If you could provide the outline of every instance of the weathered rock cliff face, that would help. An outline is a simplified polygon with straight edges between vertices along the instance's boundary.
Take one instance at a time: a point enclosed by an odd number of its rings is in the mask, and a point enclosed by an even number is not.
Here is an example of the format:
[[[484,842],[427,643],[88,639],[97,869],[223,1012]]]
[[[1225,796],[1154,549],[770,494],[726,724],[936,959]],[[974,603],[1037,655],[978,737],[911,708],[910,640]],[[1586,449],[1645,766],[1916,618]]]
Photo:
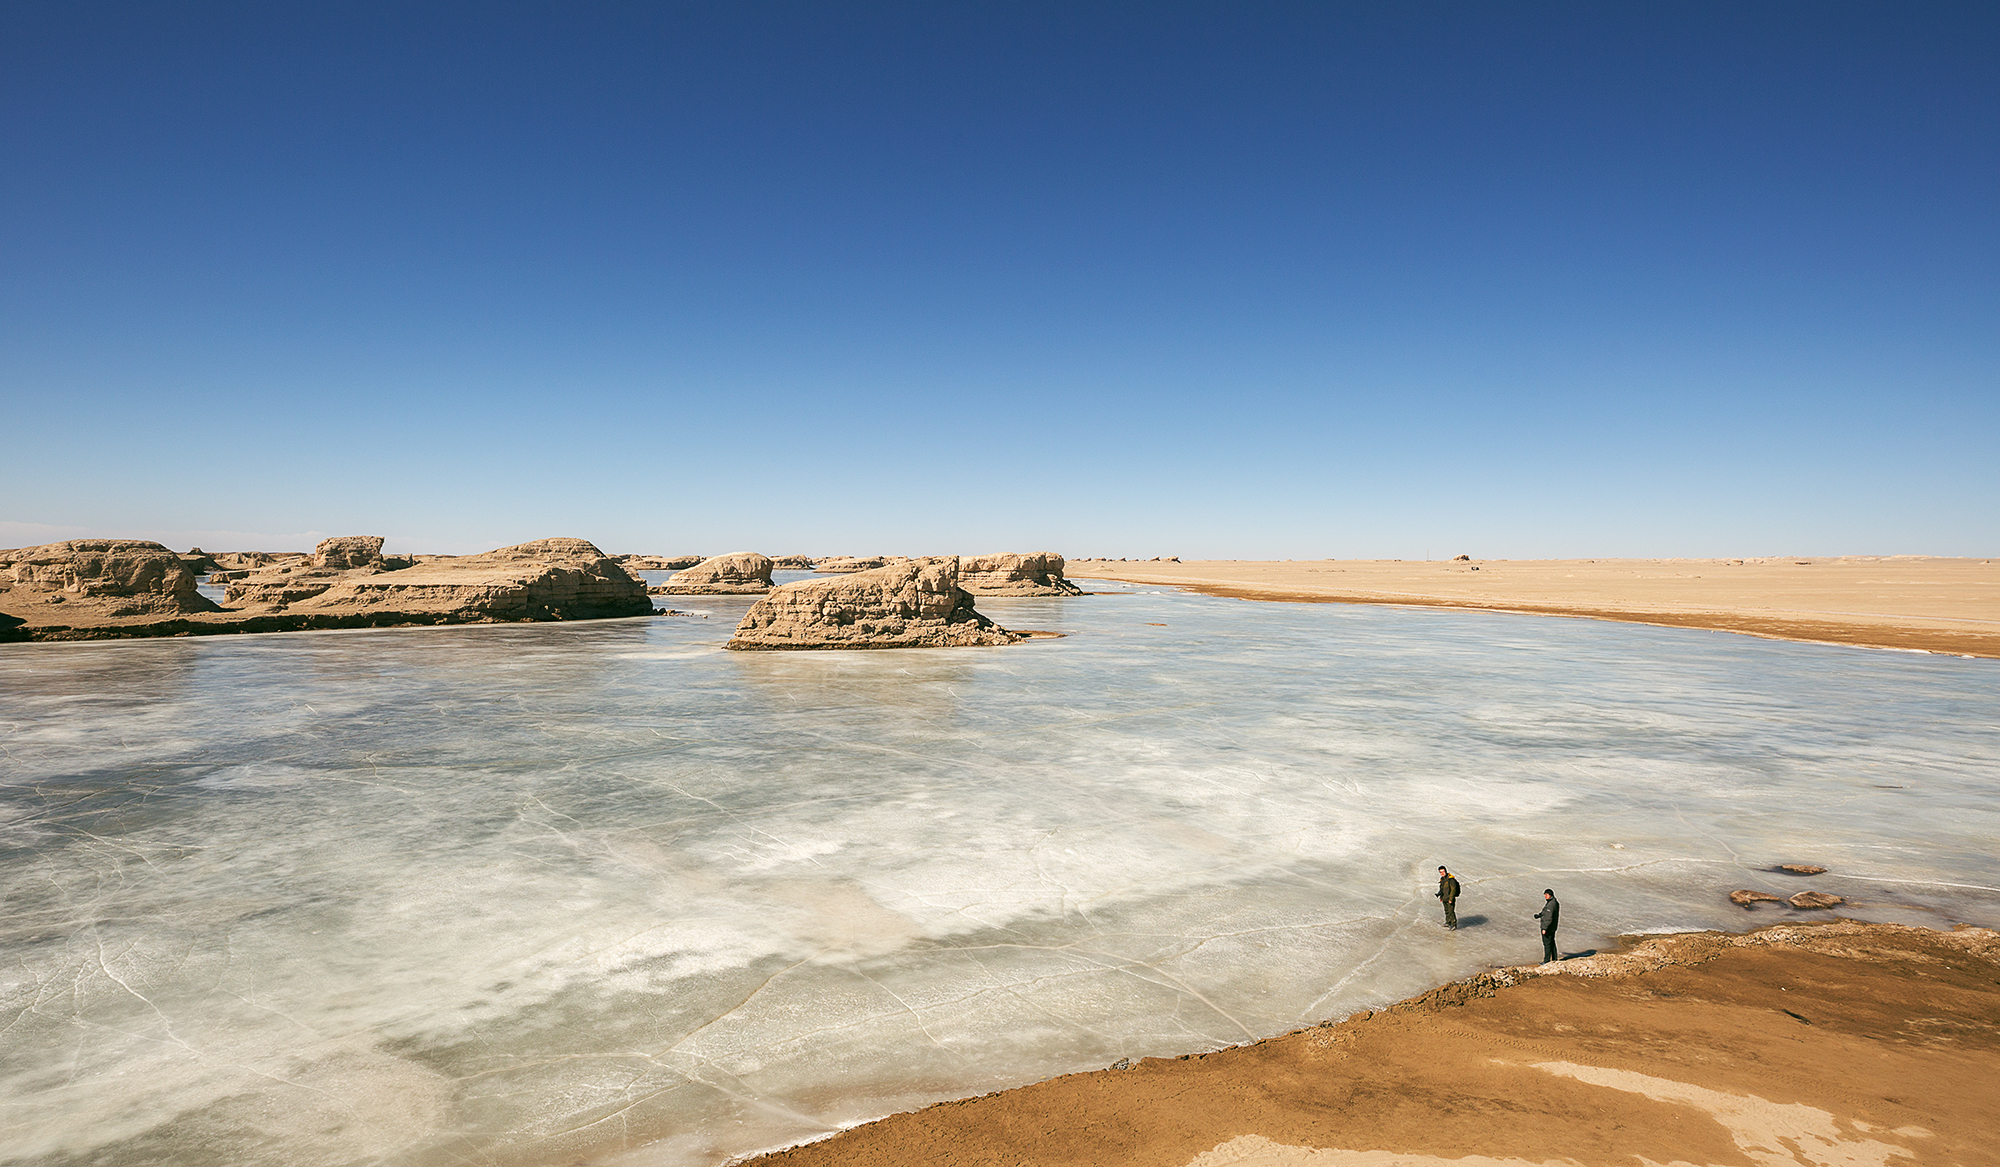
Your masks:
[[[252,570],[275,563],[301,560],[311,558],[306,553],[290,552],[238,551],[240,552],[214,552],[209,557],[219,570]]]
[[[1065,559],[1052,552],[1038,553],[1004,553],[970,557],[962,560],[959,585],[975,596],[1082,596],[1082,590],[1064,577]]]
[[[1023,638],[998,626],[974,610],[972,596],[957,585],[959,561],[955,556],[907,560],[833,579],[809,580],[779,587],[757,602],[739,625],[727,648],[742,650],[868,649],[876,648],[997,646],[1012,643]]]
[[[219,608],[197,592],[197,577],[176,553],[156,542],[132,540],[72,540],[47,545],[0,552],[0,561],[5,563],[5,595],[0,597],[0,609],[34,623],[57,619],[62,621],[213,612]]]
[[[389,571],[380,557],[347,569],[273,567],[230,584],[224,602],[297,614],[405,615],[422,622],[468,622],[557,620],[650,614],[653,609],[643,586],[589,541],[554,537],[476,555],[437,559]],[[348,562],[360,556],[352,540],[328,540],[315,555],[315,561]]]
[[[381,553],[385,538],[378,536],[347,536],[325,539],[318,544],[311,558],[312,566],[320,569],[343,570],[371,567],[381,570],[399,570],[413,565],[415,559],[404,557],[386,557]]]
[[[131,544],[163,555],[186,579],[187,607],[136,612],[83,611],[84,620],[37,610],[25,616],[0,602],[0,611],[19,617],[0,633],[13,639],[74,639],[509,621],[538,621],[648,615],[655,611],[642,585],[588,542],[578,539],[547,539],[471,556],[429,558],[418,564],[379,555],[380,539],[329,539],[312,558],[302,557],[251,572],[229,584],[223,611],[193,592],[193,578],[172,554],[154,544]],[[38,577],[53,572],[48,557],[26,554],[19,570]],[[7,553],[10,572],[24,552]],[[330,567],[361,560],[361,566]]]
[[[777,570],[796,570],[809,571],[814,570],[814,562],[810,557],[801,555],[788,555],[773,557],[773,567]]]
[[[284,561],[248,571],[231,570],[214,573],[210,581],[225,583],[224,603],[231,607],[269,607],[277,609],[325,593],[352,572],[370,573],[410,566],[410,560],[400,560],[392,566],[385,564],[380,551],[385,539],[378,536],[344,536],[322,540],[309,557]]]
[[[882,557],[863,557],[836,556],[816,560],[813,569],[822,573],[849,573],[875,569],[884,566],[887,561]]]
[[[632,554],[613,558],[629,573],[644,571],[681,570],[692,567],[703,561],[704,557],[696,555],[680,556],[661,556]]]
[[[754,552],[739,552],[712,557],[692,567],[679,571],[664,584],[650,589],[653,594],[683,595],[700,594],[762,594],[771,590],[772,559]]]

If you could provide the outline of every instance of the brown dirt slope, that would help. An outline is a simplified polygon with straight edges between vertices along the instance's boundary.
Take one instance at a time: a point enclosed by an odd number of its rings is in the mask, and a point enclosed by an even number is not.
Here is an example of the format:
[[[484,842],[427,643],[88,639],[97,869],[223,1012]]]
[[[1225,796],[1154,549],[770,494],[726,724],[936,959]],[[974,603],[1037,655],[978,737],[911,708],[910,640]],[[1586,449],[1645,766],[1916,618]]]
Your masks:
[[[1949,932],[1842,921],[1824,925],[1783,925],[1741,936],[1707,933],[1648,939],[1630,950],[1533,969],[1499,970],[1371,1014],[1229,1050],[1079,1075],[897,1116],[756,1161],[765,1167],[904,1167],[915,1164],[1141,1167],[1485,1167],[1552,1163],[1630,1167],[1665,1163],[1877,1167],[2000,1164],[2000,933],[1977,928]]]

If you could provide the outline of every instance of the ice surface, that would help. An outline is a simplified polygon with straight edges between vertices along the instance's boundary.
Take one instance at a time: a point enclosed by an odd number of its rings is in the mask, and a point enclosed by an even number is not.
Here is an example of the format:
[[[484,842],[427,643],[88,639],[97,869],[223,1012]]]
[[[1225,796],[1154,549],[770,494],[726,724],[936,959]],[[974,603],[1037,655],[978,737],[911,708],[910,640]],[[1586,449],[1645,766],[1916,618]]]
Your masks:
[[[1062,600],[980,600],[1003,624],[1072,634],[995,650],[748,654],[719,651],[750,597],[675,597],[698,618],[0,648],[0,1033],[0,1161],[32,1163],[513,1164],[614,1157],[636,1164],[709,1164],[890,1111],[1134,1057],[1225,1046],[1385,1002],[1489,965],[1537,959],[1539,889],[1557,887],[1572,953],[1639,929],[1753,926],[1791,913],[1729,906],[1728,889],[1824,887],[1862,900],[1850,915],[1927,923],[1999,923],[2000,668],[1992,662],[1778,643],[1712,633],[1528,617],[1125,594]],[[1440,862],[1465,882],[1459,933],[1442,932],[1430,891]],[[1799,860],[1833,868],[1813,881],[1763,870]]]

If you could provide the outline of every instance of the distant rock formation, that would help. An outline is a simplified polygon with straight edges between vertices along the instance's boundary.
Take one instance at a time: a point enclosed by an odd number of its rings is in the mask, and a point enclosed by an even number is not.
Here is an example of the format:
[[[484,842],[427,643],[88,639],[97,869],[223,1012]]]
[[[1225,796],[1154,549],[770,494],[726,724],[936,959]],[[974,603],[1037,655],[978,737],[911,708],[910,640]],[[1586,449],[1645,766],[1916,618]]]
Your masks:
[[[259,570],[220,572],[211,576],[211,581],[225,583],[224,604],[231,606],[270,606],[281,608],[325,593],[351,575],[398,570],[412,566],[412,560],[401,558],[389,561],[380,553],[385,540],[379,536],[341,536],[322,540],[309,557],[268,566]]]
[[[404,558],[386,560],[382,553],[384,538],[379,536],[343,536],[320,541],[311,557],[312,566],[320,569],[343,570],[372,567],[384,570],[393,570],[412,565],[412,560]]]
[[[215,604],[199,594],[197,576],[177,553],[154,541],[85,539],[0,552],[5,588],[0,609],[24,618],[25,623],[88,621],[109,618],[176,615],[219,611]],[[50,612],[50,606],[63,606],[60,612]]]
[[[653,594],[678,595],[714,594],[762,594],[771,590],[771,573],[774,563],[769,557],[753,552],[737,552],[713,557],[694,566],[678,572],[665,583],[648,589]]]
[[[959,585],[974,596],[1082,596],[1082,590],[1064,577],[1065,560],[1062,556],[1051,552],[1037,553],[1003,553],[971,557],[961,560]]]
[[[2,553],[7,570],[37,581],[55,578],[62,561],[78,579],[102,579],[132,595],[89,603],[33,602],[46,588],[0,580],[0,639],[89,639],[416,625],[559,620],[652,615],[655,610],[642,585],[586,540],[561,538],[541,540],[471,556],[401,559],[379,556],[379,539],[327,540],[312,557],[296,556],[230,580],[222,610],[194,591],[193,576],[173,553],[156,544],[93,541],[84,554],[52,554],[64,545]],[[372,559],[360,566],[342,568],[319,565]]]
[[[249,572],[221,572],[211,576],[211,581],[225,584],[223,604],[231,609],[249,606],[282,609],[292,603],[314,597],[328,591],[341,577],[341,572],[287,563]]]
[[[899,561],[835,579],[808,580],[778,587],[752,606],[726,647],[739,650],[782,650],[997,646],[1024,638],[1003,629],[973,609],[973,597],[958,585],[960,562],[956,556]]]
[[[774,570],[797,570],[810,571],[815,569],[814,560],[807,556],[799,555],[773,557],[773,564]]]
[[[209,557],[219,570],[252,570],[275,563],[307,559],[309,555],[299,552],[238,551],[209,553]]]
[[[692,567],[702,562],[704,557],[696,555],[682,556],[654,556],[637,554],[614,557],[615,561],[629,573],[644,571],[682,570]]]
[[[814,566],[815,571],[827,574],[850,573],[877,569],[883,567],[886,561],[883,557],[860,557],[836,556],[816,560]]]
[[[412,622],[445,623],[582,619],[650,614],[653,609],[642,585],[587,540],[554,537],[470,556],[436,559],[392,570],[380,560],[348,569],[272,567],[230,584],[224,601],[299,614],[409,616]],[[355,555],[355,543],[329,539],[314,556],[336,562]]]

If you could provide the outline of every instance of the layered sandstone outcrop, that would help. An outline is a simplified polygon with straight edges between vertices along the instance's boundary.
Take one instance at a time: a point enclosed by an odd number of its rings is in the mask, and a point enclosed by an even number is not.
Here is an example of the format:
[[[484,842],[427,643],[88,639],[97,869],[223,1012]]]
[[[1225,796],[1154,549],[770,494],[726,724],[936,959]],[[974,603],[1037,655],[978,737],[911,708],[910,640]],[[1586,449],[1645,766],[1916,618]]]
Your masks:
[[[381,540],[348,538],[324,541],[312,560],[329,566],[277,565],[228,584],[224,604],[291,614],[409,616],[412,622],[468,622],[560,620],[649,614],[653,609],[642,585],[591,543],[573,538],[545,539],[475,555],[433,559],[407,567],[409,560],[386,560],[379,555]]]
[[[773,564],[774,570],[793,570],[810,571],[815,569],[814,560],[810,557],[802,555],[774,556]]]
[[[678,556],[660,556],[632,554],[615,557],[616,561],[629,573],[644,571],[682,570],[692,567],[702,562],[704,557],[696,555]]]
[[[197,576],[177,553],[154,541],[85,539],[0,552],[4,573],[0,578],[0,609],[28,624],[217,612],[217,606],[197,592]]]
[[[209,554],[217,569],[234,571],[253,570],[276,563],[296,561],[311,558],[305,553],[291,552],[239,551],[235,552],[217,552]]]
[[[726,647],[741,650],[786,650],[996,646],[1024,639],[996,625],[973,608],[973,596],[958,586],[959,560],[955,556],[899,561],[832,579],[809,580],[778,587],[752,606]]]
[[[1082,590],[1064,577],[1065,559],[1054,552],[1037,553],[1002,553],[965,558],[961,562],[959,585],[975,596],[1082,596]]]
[[[814,570],[827,574],[850,573],[876,569],[884,566],[887,561],[882,557],[865,557],[835,556],[815,560]]]
[[[224,604],[230,607],[282,607],[326,592],[352,571],[374,572],[387,569],[381,565],[382,536],[343,536],[322,540],[309,557],[288,560],[247,571],[230,571],[210,576],[212,582],[225,583]],[[397,566],[408,566],[407,560]]]
[[[84,619],[58,618],[38,609],[0,632],[12,639],[74,639],[439,624],[559,620],[650,615],[655,610],[642,585],[586,540],[546,539],[471,556],[425,558],[419,562],[380,555],[380,539],[348,537],[324,542],[314,555],[268,566],[230,581],[222,610],[200,597],[179,558],[156,544],[134,544],[172,562],[159,571],[185,575],[187,599],[141,611],[78,611]],[[8,568],[38,579],[55,572],[51,556],[8,552]],[[180,596],[179,584],[162,584],[158,592]],[[0,602],[0,612],[14,611]]]
[[[345,570],[371,567],[380,570],[399,570],[413,565],[414,559],[402,557],[386,557],[381,553],[385,538],[378,536],[345,536],[326,539],[318,544],[311,558],[312,566],[319,569]]]
[[[341,536],[322,540],[309,557],[284,561],[251,571],[221,571],[209,576],[212,583],[225,583],[224,604],[232,607],[251,606],[272,606],[283,607],[325,593],[351,576],[376,574],[407,569],[416,561],[408,557],[384,556],[381,550],[385,539],[379,536]]]
[[[770,591],[773,562],[769,557],[753,552],[737,552],[713,557],[687,569],[679,571],[664,584],[648,589],[654,594],[679,595],[710,594],[762,594]]]

